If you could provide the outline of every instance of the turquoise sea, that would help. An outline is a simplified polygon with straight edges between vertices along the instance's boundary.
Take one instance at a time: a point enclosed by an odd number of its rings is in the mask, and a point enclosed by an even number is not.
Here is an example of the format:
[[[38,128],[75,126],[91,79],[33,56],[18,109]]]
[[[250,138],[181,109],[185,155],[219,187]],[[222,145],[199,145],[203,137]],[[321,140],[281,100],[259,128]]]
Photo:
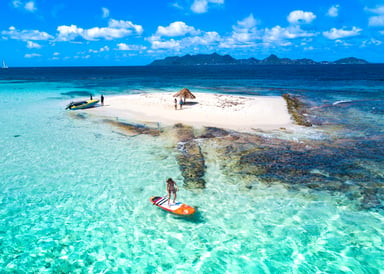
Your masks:
[[[384,64],[361,65],[156,67],[10,68],[0,72],[0,273],[384,273]],[[180,150],[168,135],[127,134],[117,127],[79,111],[67,111],[64,106],[72,100],[88,98],[90,93],[96,98],[103,94],[107,105],[109,96],[147,92],[176,92],[184,86],[192,91],[250,96],[292,94],[302,101],[313,127],[298,127],[293,131],[255,131],[254,136],[243,136],[233,132],[228,145],[226,137],[212,138],[195,137],[204,157],[204,188],[187,188],[177,158]],[[182,218],[167,213],[149,203],[150,196],[165,194],[165,180],[170,176],[180,185],[179,200],[198,208],[195,217]]]

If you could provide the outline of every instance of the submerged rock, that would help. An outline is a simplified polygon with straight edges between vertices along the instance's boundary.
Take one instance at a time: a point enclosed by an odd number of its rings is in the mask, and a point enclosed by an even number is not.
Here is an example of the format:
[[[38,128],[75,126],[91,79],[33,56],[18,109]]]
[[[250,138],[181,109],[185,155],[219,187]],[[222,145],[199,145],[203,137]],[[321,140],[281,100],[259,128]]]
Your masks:
[[[130,134],[138,135],[139,134],[145,134],[149,135],[154,136],[154,137],[159,136],[162,131],[161,129],[157,128],[151,128],[144,125],[136,124],[132,124],[115,120],[105,119],[104,122],[115,126],[121,129],[122,129]]]
[[[306,188],[315,191],[326,191],[332,193],[342,193],[348,198],[356,202],[360,208],[367,209],[383,207],[380,203],[380,190],[384,186],[383,173],[377,170],[373,172],[369,167],[378,160],[383,159],[374,155],[373,150],[379,146],[376,142],[368,142],[363,145],[359,143],[360,149],[356,148],[357,144],[351,141],[344,143],[309,141],[300,142],[242,135],[237,139],[226,137],[220,139],[220,143],[215,138],[215,144],[219,145],[216,150],[218,151],[222,170],[226,175],[240,177],[244,189],[252,189],[252,182],[257,181],[268,185],[272,183],[282,184],[287,188],[299,191]],[[361,148],[366,156],[367,150],[372,150],[371,158],[364,164],[352,159],[360,159],[364,158]]]
[[[205,130],[204,134],[198,137],[201,138],[214,138],[228,136],[229,134],[230,133],[226,130],[218,128],[212,127],[207,127]]]
[[[174,133],[178,142],[187,142],[193,140],[195,137],[194,131],[192,127],[183,125],[184,124],[179,123],[174,125]]]
[[[310,127],[312,126],[311,122],[305,117],[305,107],[303,103],[296,97],[293,96],[289,94],[283,94],[283,98],[286,100],[287,104],[288,111],[296,123],[303,126]]]
[[[184,186],[189,189],[204,188],[206,183],[203,178],[205,173],[205,161],[199,145],[195,140],[195,136],[192,127],[184,126],[181,124],[177,124],[174,128],[176,136],[179,141],[177,145],[177,149],[179,153],[176,156],[177,161],[183,177],[184,177]]]
[[[205,188],[206,181],[203,178],[205,171],[205,167],[204,158],[201,152],[200,147],[193,141],[186,143],[182,143],[178,144],[178,148],[181,153],[176,156],[182,175],[184,178],[184,186],[191,189],[200,188]]]
[[[88,114],[83,112],[70,112],[70,114],[74,119],[83,120],[87,119],[88,118]]]

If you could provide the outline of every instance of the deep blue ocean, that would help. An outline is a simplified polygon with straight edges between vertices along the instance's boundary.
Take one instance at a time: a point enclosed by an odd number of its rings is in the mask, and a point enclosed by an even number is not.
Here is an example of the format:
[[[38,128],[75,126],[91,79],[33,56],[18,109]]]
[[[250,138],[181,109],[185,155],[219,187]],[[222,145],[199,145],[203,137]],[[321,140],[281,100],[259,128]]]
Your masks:
[[[384,273],[384,64],[363,65],[310,65],[154,67],[81,67],[9,68],[0,71],[0,273],[11,273]],[[175,92],[185,87],[195,92],[253,96],[283,95],[287,93],[298,98],[304,104],[306,115],[314,126],[300,128],[294,132],[255,132],[270,142],[264,148],[264,175],[247,177],[248,188],[243,186],[244,175],[231,170],[214,148],[221,145],[202,142],[201,147],[206,156],[205,190],[193,191],[183,187],[175,149],[166,140],[146,135],[125,136],[111,125],[97,122],[85,115],[73,115],[64,108],[69,101],[104,95],[107,103],[108,96],[154,92]],[[180,199],[198,208],[198,215],[191,219],[182,219],[161,211],[150,204],[149,197],[164,193],[164,180],[171,176],[181,184]]]

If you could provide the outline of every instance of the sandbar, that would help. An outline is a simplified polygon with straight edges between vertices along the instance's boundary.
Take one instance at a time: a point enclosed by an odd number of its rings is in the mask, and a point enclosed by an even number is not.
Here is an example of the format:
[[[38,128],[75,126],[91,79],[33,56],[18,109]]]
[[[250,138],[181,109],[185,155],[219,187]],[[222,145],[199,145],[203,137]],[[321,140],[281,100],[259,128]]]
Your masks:
[[[161,126],[170,126],[180,123],[196,127],[214,127],[243,132],[253,132],[256,130],[270,130],[288,128],[292,126],[293,122],[287,108],[287,104],[283,97],[277,96],[240,96],[206,93],[194,93],[197,99],[187,99],[181,110],[179,104],[177,104],[177,110],[175,110],[173,93],[166,92],[160,93],[143,93],[139,94],[106,96],[104,106],[97,107],[85,110],[90,113],[100,116],[119,119],[135,123],[145,124],[148,123],[156,123]]]

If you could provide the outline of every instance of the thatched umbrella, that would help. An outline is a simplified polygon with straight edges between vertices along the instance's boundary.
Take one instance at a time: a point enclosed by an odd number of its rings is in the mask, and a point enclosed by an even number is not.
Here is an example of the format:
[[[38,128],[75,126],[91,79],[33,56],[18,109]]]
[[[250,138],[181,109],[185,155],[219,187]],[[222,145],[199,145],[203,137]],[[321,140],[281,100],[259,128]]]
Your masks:
[[[189,89],[185,88],[182,89],[174,95],[172,96],[175,97],[182,97],[184,100],[185,103],[186,98],[190,99],[194,99],[196,98],[195,95],[192,94]]]

